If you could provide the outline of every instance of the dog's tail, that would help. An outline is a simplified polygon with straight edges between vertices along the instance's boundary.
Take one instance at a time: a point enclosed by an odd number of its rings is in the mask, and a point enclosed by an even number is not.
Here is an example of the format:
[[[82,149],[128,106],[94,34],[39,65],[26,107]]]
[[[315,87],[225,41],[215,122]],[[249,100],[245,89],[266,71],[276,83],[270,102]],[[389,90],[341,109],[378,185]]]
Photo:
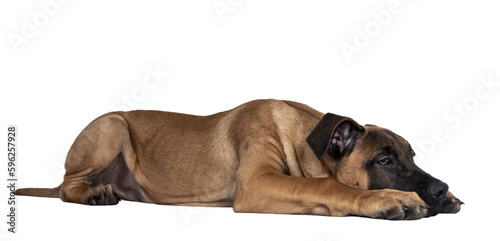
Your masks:
[[[58,198],[60,190],[61,190],[62,184],[57,187],[53,188],[23,188],[16,190],[16,195],[25,196],[47,197],[54,198]]]

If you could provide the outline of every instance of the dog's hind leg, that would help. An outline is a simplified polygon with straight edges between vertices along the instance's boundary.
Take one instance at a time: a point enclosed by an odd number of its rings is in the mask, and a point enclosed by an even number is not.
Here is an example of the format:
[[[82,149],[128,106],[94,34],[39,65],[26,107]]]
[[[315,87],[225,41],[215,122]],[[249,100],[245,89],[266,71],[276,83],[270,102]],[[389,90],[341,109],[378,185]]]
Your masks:
[[[115,113],[111,113],[102,116],[90,123],[79,135],[71,147],[68,153],[65,164],[66,172],[59,196],[63,201],[92,205],[110,205],[117,204],[120,200],[120,198],[113,189],[112,184],[100,184],[92,186],[95,179],[101,172],[111,165],[120,153],[126,158],[135,158],[135,154],[130,141],[130,136],[127,122],[123,117]]]

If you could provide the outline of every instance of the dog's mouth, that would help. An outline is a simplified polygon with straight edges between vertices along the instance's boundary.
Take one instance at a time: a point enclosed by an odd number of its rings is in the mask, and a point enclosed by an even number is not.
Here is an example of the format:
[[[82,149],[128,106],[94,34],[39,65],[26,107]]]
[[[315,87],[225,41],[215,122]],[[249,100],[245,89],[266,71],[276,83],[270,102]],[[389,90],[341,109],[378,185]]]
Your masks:
[[[427,217],[435,216],[436,215],[440,213],[443,206],[443,204],[445,200],[445,198],[440,199],[432,198],[427,198],[427,195],[421,195],[419,192],[419,195],[426,204],[430,207],[428,210]]]

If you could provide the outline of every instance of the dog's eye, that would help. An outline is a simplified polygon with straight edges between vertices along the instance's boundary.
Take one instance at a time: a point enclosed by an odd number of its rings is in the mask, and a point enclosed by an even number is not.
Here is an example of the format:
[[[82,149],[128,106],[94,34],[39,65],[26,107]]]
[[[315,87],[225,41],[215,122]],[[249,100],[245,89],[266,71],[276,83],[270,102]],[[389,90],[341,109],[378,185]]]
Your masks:
[[[387,165],[392,163],[392,160],[389,158],[384,158],[382,159],[378,161],[377,160],[377,164],[382,165]]]

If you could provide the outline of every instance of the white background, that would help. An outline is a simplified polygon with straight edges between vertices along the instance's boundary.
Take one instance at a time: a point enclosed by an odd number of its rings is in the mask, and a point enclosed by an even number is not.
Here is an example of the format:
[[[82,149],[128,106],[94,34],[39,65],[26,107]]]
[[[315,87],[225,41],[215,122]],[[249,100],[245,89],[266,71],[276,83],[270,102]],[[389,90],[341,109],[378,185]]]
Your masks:
[[[94,207],[65,203],[57,199],[18,197],[17,235],[6,234],[7,188],[1,188],[0,238],[11,240],[113,240],[117,239],[174,240],[352,240],[368,238],[374,240],[498,239],[498,225],[489,220],[500,215],[498,205],[499,146],[500,62],[499,4],[491,1],[297,1],[208,0],[204,1],[70,1],[66,3],[43,0],[38,1],[1,1],[0,6],[0,62],[1,146],[6,147],[7,124],[18,126],[18,184],[22,187],[53,187],[61,184],[66,153],[78,133],[95,117],[112,110],[139,109],[155,109],[205,115],[229,109],[250,100],[261,98],[289,99],[304,103],[320,111],[350,116],[362,124],[376,124],[390,129],[408,139],[418,152],[418,164],[426,171],[448,183],[452,192],[466,203],[459,214],[438,216],[417,221],[395,222],[354,217],[342,218],[290,215],[236,214],[229,208],[187,208],[126,202],[110,207]],[[1,178],[6,182],[6,149],[2,153]],[[347,58],[342,49],[346,44],[358,49]]]

